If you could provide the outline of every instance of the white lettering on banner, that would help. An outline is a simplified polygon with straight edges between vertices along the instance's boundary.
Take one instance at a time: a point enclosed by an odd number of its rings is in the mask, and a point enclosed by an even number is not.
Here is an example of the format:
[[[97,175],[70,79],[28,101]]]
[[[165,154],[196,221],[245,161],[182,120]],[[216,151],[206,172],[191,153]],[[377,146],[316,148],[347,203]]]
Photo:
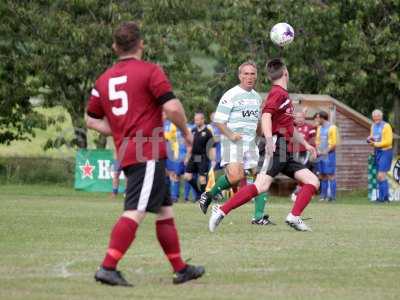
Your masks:
[[[111,168],[111,164],[110,160],[98,160],[98,179],[104,179],[106,180],[111,178],[111,174],[110,170]]]
[[[112,161],[110,160],[98,160],[98,177],[97,179],[103,180],[107,180],[112,179],[114,170],[113,171]],[[124,172],[121,170],[119,177],[120,180],[125,180]]]

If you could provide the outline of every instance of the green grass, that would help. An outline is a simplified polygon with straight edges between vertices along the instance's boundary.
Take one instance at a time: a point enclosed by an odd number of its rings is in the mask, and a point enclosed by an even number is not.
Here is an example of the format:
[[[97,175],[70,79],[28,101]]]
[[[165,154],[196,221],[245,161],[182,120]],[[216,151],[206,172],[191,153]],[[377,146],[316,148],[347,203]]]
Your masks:
[[[192,258],[192,262],[205,264],[207,275],[195,282],[173,287],[170,267],[164,258],[155,236],[153,216],[149,216],[139,230],[133,247],[122,261],[120,266],[127,278],[135,284],[135,288],[112,288],[96,284],[92,277],[105,252],[110,230],[122,208],[122,200],[111,201],[108,195],[77,192],[65,187],[51,186],[3,186],[0,201],[0,299],[219,299],[398,299],[400,290],[398,282],[400,277],[400,204],[380,205],[370,204],[357,195],[349,195],[335,203],[311,203],[304,216],[313,218],[307,222],[315,230],[310,233],[299,233],[286,226],[283,221],[291,205],[287,199],[272,197],[269,212],[278,226],[257,227],[248,224],[253,205],[247,205],[235,211],[225,219],[214,235],[207,231],[207,218],[202,215],[195,204],[177,204],[175,208],[177,223],[179,227],[183,254],[185,258]]]

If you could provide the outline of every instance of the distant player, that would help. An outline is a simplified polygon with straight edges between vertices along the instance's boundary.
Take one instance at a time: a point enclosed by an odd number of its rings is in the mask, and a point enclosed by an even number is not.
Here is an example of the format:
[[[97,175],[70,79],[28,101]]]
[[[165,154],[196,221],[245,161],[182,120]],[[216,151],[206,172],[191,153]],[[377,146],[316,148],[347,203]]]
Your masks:
[[[305,122],[305,111],[295,113],[294,124],[297,130],[310,145],[314,146],[314,141],[316,134],[316,128],[312,125]],[[313,164],[310,156],[310,152],[306,150],[304,146],[298,143],[294,143],[291,140],[288,145],[288,151],[293,154],[295,160],[303,164],[312,171],[314,171]],[[294,202],[298,192],[300,191],[301,187],[299,184],[294,191],[291,196],[291,197]]]
[[[196,112],[194,118],[195,126],[192,130],[193,140],[193,145],[190,158],[186,165],[185,178],[193,188],[198,196],[205,191],[207,183],[207,175],[210,168],[211,164],[215,166],[215,148],[212,131],[206,126],[204,113],[200,112]],[[194,174],[198,174],[198,180],[200,184],[200,189],[197,183],[197,180]]]
[[[199,193],[198,195],[191,185],[187,180],[184,180],[184,201],[185,203],[189,202],[189,198],[191,193],[192,195],[192,201],[195,202],[199,199],[200,195]],[[193,123],[188,123],[187,126],[190,131],[191,131],[197,126]],[[198,179],[198,174],[196,173],[192,174],[192,175],[195,181],[196,183]],[[185,158],[186,158],[188,154],[187,151],[186,146],[183,142],[182,145],[184,147],[185,151]],[[186,165],[185,164],[184,167],[184,171],[186,167]]]
[[[199,204],[202,211],[206,214],[208,207],[212,201],[221,191],[237,187],[239,183],[245,176],[245,169],[255,175],[259,157],[258,148],[256,144],[256,132],[260,117],[260,108],[262,100],[260,96],[254,89],[257,78],[257,68],[254,62],[248,61],[240,65],[238,71],[238,75],[240,83],[226,92],[222,97],[218,105],[213,121],[215,126],[219,128],[222,134],[221,139],[221,154],[222,152],[221,166],[225,168],[225,175],[220,176],[217,180],[213,188],[208,192],[202,194]],[[251,224],[266,225],[270,224],[268,217],[264,212],[267,197],[266,193],[262,193],[255,198],[255,213]]]
[[[120,178],[120,177],[122,170],[120,163],[117,158],[117,155],[114,151],[114,157],[113,162],[111,167],[112,185],[112,197],[115,198],[116,198],[119,192]]]
[[[319,168],[318,166],[321,182],[321,188],[320,201],[326,201],[324,200],[332,201],[336,200],[336,180],[335,176],[336,170],[336,149],[338,142],[338,131],[336,125],[330,123],[328,112],[322,111],[318,113],[319,126],[317,129],[316,140],[315,138],[318,155],[318,160]]]
[[[168,157],[166,163],[166,167],[168,175],[170,182],[170,194],[173,202],[177,202],[179,198],[180,192],[180,176],[184,174],[185,168],[184,163],[186,152],[186,147],[183,140],[182,133],[170,120],[164,119],[164,136],[167,142],[167,149]]]
[[[116,268],[118,263],[134,241],[138,227],[145,217],[147,212],[156,213],[156,235],[161,246],[175,273],[173,283],[177,284],[201,277],[204,273],[204,267],[188,265],[181,257],[178,235],[173,216],[172,204],[165,181],[165,169],[166,149],[163,135],[162,110],[166,113],[167,117],[181,130],[186,143],[190,147],[192,140],[192,136],[186,125],[186,118],[182,105],[173,93],[172,88],[166,76],[159,66],[141,60],[144,48],[143,42],[139,28],[134,22],[125,22],[118,27],[114,34],[113,48],[118,56],[118,62],[103,73],[96,81],[95,86],[92,90],[87,109],[87,126],[103,134],[112,135],[124,173],[128,180],[123,213],[113,228],[107,253],[99,269],[95,275],[95,280],[110,285],[132,286]]]
[[[209,221],[209,229],[212,233],[228,213],[233,209],[237,208],[246,203],[259,194],[268,191],[274,177],[281,172],[303,184],[291,211],[286,218],[286,223],[295,229],[301,231],[307,231],[311,229],[305,224],[301,218],[301,214],[312,198],[319,186],[318,178],[302,164],[294,160],[293,155],[287,151],[287,144],[290,139],[294,138],[300,143],[305,146],[306,150],[311,152],[314,157],[316,156],[315,148],[308,144],[294,127],[293,112],[294,110],[292,101],[289,97],[287,90],[287,86],[289,81],[289,73],[284,63],[279,59],[273,59],[267,63],[267,71],[268,79],[272,82],[272,87],[268,94],[267,101],[262,112],[262,129],[266,144],[265,148],[266,156],[261,171],[257,176],[255,183],[245,186],[222,206],[215,205],[212,210],[212,214]]]
[[[378,182],[378,202],[384,202],[389,201],[389,186],[388,182],[386,178],[386,174],[391,168],[393,156],[392,143],[393,145],[393,135],[392,128],[389,123],[383,122],[383,115],[382,111],[378,110],[374,110],[372,113],[372,118],[374,123],[371,127],[371,131],[370,135],[367,140],[370,145],[374,147],[375,151],[375,162],[378,172],[377,176]]]

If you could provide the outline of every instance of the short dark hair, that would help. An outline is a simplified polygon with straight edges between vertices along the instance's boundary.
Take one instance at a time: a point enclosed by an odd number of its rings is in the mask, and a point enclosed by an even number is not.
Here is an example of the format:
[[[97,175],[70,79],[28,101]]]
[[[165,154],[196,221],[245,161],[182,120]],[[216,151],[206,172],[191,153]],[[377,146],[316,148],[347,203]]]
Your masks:
[[[128,22],[124,22],[120,24],[118,28],[114,31],[113,38],[114,42],[120,51],[127,52],[134,50],[138,46],[141,39],[141,32],[139,27],[133,20]]]
[[[325,111],[320,111],[318,114],[320,118],[325,119],[323,120],[328,120],[329,118],[329,116],[327,112]]]
[[[198,114],[202,115],[204,118],[205,116],[204,112],[200,111],[196,111],[195,114],[195,115]]]
[[[283,76],[286,66],[283,61],[279,58],[275,58],[270,60],[269,60],[266,65],[267,76],[270,81],[274,81],[279,79]]]

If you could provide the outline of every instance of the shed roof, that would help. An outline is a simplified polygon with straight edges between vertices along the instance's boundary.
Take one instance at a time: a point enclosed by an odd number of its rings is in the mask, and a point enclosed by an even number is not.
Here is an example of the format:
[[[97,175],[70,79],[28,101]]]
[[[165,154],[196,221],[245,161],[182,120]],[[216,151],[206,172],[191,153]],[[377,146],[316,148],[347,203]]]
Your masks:
[[[330,103],[336,105],[336,110],[343,114],[352,119],[363,127],[370,128],[373,123],[371,119],[370,119],[365,116],[347,105],[328,95],[323,95],[301,94],[290,94],[291,98],[296,102],[300,103],[304,101],[305,102],[326,103]]]

